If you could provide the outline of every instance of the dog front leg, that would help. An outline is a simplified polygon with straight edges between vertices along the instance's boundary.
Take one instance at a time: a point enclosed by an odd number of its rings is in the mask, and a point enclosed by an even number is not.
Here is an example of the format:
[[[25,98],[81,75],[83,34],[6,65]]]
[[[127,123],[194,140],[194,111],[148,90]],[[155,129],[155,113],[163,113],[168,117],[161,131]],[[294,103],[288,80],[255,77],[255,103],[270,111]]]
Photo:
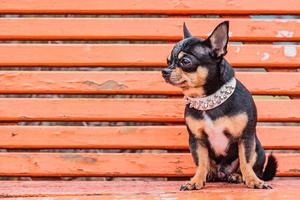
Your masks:
[[[198,143],[197,151],[198,163],[195,175],[191,178],[190,182],[189,182],[186,184],[181,186],[180,190],[182,191],[191,190],[198,190],[203,188],[205,184],[208,170],[209,164],[209,160],[208,149],[200,144]]]
[[[258,178],[253,169],[253,166],[256,160],[255,146],[255,142],[249,141],[241,140],[238,146],[239,155],[240,169],[242,173],[242,178],[245,183],[249,188],[260,189],[271,189],[272,187],[267,184],[263,181]]]

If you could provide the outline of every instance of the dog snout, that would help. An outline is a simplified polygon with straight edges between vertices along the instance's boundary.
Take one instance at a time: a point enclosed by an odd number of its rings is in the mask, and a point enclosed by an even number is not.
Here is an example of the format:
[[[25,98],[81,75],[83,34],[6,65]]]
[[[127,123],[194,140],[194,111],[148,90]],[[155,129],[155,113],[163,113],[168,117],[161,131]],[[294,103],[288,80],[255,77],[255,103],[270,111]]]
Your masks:
[[[165,69],[163,69],[162,71],[162,75],[165,79],[166,78],[170,77],[172,70],[171,70],[167,68]]]

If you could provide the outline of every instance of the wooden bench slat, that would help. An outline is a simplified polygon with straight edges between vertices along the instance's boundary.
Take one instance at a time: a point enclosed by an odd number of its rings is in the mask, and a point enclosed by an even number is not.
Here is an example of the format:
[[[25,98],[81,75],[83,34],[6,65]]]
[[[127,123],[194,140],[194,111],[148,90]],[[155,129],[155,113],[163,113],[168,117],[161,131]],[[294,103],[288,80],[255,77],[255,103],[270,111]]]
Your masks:
[[[205,189],[195,192],[179,192],[180,186],[186,182],[182,181],[110,181],[109,183],[105,181],[2,181],[0,187],[0,197],[26,197],[26,199],[35,199],[30,197],[36,196],[38,200],[50,200],[42,197],[51,197],[51,199],[80,199],[83,195],[85,199],[105,199],[112,200],[115,194],[117,199],[160,199],[158,198],[165,199],[167,198],[172,199],[197,199],[205,199],[209,200],[218,199],[223,196],[228,198],[231,196],[246,200],[251,199],[282,199],[282,198],[274,198],[275,194],[281,197],[280,192],[284,194],[284,199],[288,199],[290,197],[296,197],[290,199],[297,199],[299,195],[300,180],[275,180],[269,183],[275,188],[269,191],[248,189],[242,184],[212,183],[207,183]],[[58,196],[68,196],[66,197],[55,197]],[[100,196],[92,196],[94,195],[102,195]]]
[[[27,98],[0,98],[0,120],[9,121],[55,120],[64,121],[92,121],[96,120],[115,121],[145,121],[168,122],[183,122],[184,101],[180,99],[93,99],[81,98],[73,99],[65,98],[67,99]],[[261,121],[300,121],[300,110],[298,109],[300,106],[300,100],[255,100],[258,108],[258,119]]]
[[[278,0],[274,1],[270,0],[252,0],[252,2],[240,0],[233,0],[229,2],[225,0],[205,0],[200,3],[196,0],[175,0],[171,1],[167,0],[122,0],[122,4],[117,0],[108,1],[104,0],[87,0],[83,2],[80,0],[72,0],[72,3],[66,0],[45,0],[41,1],[37,0],[0,0],[0,13],[57,13],[64,14],[62,13],[99,14],[181,14],[179,15],[188,14],[299,14],[300,12],[299,8],[300,4],[298,0]]]
[[[195,167],[190,154],[188,153],[125,153],[0,153],[0,175],[3,176],[157,176],[169,177],[192,176],[195,172]],[[279,166],[277,176],[300,176],[300,161],[298,153],[277,153],[274,155],[278,158]]]
[[[208,200],[212,200],[217,199],[221,197],[233,199],[237,198],[243,200],[248,200],[249,198],[254,199],[261,199],[265,198],[272,199],[282,199],[282,197],[290,200],[299,198],[299,192],[294,189],[292,190],[288,190],[286,191],[282,190],[269,192],[266,194],[262,192],[257,193],[252,190],[246,190],[248,195],[245,195],[245,192],[233,192],[228,193],[223,190],[220,190],[220,193],[204,193],[205,189],[203,192],[189,192],[185,193],[181,192],[171,193],[161,193],[157,194],[153,193],[140,194],[127,194],[121,195],[117,193],[115,194],[106,194],[99,196],[100,195],[78,196],[73,196],[63,197],[61,196],[49,197],[53,200],[65,200],[69,199],[69,200],[73,199],[80,200],[97,200],[101,197],[101,200],[122,199],[126,200],[127,199],[140,199],[155,200],[159,198],[164,199],[174,199],[178,200],[195,199],[201,199],[203,198]],[[27,200],[47,200],[50,198],[48,197],[41,198],[37,197],[31,197]],[[8,200],[12,200],[9,197]]]
[[[226,19],[215,19],[195,18],[191,19],[183,18],[177,18],[173,19],[167,18],[0,18],[0,26],[2,31],[0,33],[0,39],[20,40],[24,40],[28,39],[33,40],[70,40],[68,39],[83,40],[99,39],[108,40],[182,40],[182,25],[185,21],[194,37],[206,37],[216,25]],[[281,19],[230,19],[230,40],[233,41],[298,41],[300,40],[300,20],[296,19],[283,20]]]
[[[188,149],[188,134],[185,126],[148,126],[116,127],[88,127],[40,126],[0,126],[0,148],[19,148],[23,149],[44,148],[82,148],[135,149]],[[257,126],[258,136],[265,149],[300,149],[300,127],[296,126]]]
[[[70,71],[66,72],[60,71],[0,71],[0,93],[47,93],[90,94],[172,94],[180,95],[182,94],[181,90],[176,87],[166,84],[161,75],[161,72],[145,71],[134,72],[130,71],[111,72],[105,71],[100,72]],[[240,79],[253,94],[298,95],[300,94],[300,86],[299,82],[300,78],[300,73],[284,72],[237,72],[237,78]]]
[[[219,199],[221,197],[233,199],[237,198],[241,200],[256,199],[265,199],[263,198],[272,199],[282,199],[283,196],[284,199],[291,200],[297,199],[299,196],[299,191],[297,191],[295,187],[291,190],[280,190],[264,192],[264,194],[262,191],[258,192],[251,190],[246,190],[243,192],[225,192],[223,188],[216,191],[216,193],[205,193],[205,190],[198,192],[185,192],[187,193],[180,192],[164,193],[163,191],[157,194],[155,193],[147,193],[141,194],[143,193],[133,194],[121,194],[116,192],[115,194],[105,194],[95,195],[95,194],[84,196],[86,195],[74,196],[62,196],[60,195],[48,197],[26,197],[26,199],[31,200],[75,200],[73,199],[80,200],[97,200],[100,198],[102,200],[121,199],[119,200],[136,199],[140,199],[155,200],[159,198],[162,199],[174,199],[178,200],[195,199],[201,199],[203,198],[209,200]],[[5,198],[8,200],[17,199],[15,198]],[[247,192],[247,195],[244,193]]]
[[[129,44],[58,44],[60,45],[53,44],[0,44],[0,66],[124,66],[128,67],[133,66],[166,66],[166,59],[174,45],[160,44],[155,45],[151,44],[137,44],[135,45]],[[227,57],[232,66],[243,67],[255,66],[260,67],[299,67],[300,57],[296,54],[300,52],[300,46],[294,45],[230,45]]]
[[[185,151],[176,151],[181,153],[71,153],[36,152],[40,148],[73,148],[166,149],[187,150],[187,134],[183,124],[183,101],[179,99],[146,99],[46,98],[0,98],[0,121],[17,123],[17,121],[114,121],[179,122],[177,126],[98,127],[16,126],[0,126],[0,148],[14,149],[16,152],[0,152],[0,176],[31,176],[35,177],[88,176],[121,177],[133,176],[140,177],[184,177],[194,175],[195,167],[191,155]],[[164,40],[173,41],[181,39],[182,22],[186,21],[195,35],[206,37],[213,27],[223,19],[120,18],[116,19],[95,18],[42,18],[36,15],[36,18],[0,19],[0,24],[3,28],[0,34],[0,40]],[[269,14],[300,14],[300,0],[253,0],[252,2],[240,0],[204,0],[201,4],[196,0],[123,0],[121,5],[117,0],[106,1],[102,0],[71,1],[63,0],[0,0],[0,14],[144,14],[162,14],[168,17],[172,15],[215,14],[222,16]],[[241,185],[213,184],[207,187],[215,192],[185,193],[177,192],[181,182],[167,183],[142,183],[136,187],[132,181],[129,195],[126,183],[115,182],[112,188],[103,182],[99,185],[83,182],[78,183],[54,182],[31,183],[19,182],[6,182],[0,185],[0,197],[28,197],[61,199],[113,199],[144,198],[142,199],[171,198],[181,199],[204,198],[214,199],[222,197],[247,199],[252,198],[283,198],[298,199],[300,181],[275,181],[275,187],[281,188],[266,193],[264,191],[252,192]],[[0,67],[93,67],[163,67],[173,45],[169,44],[0,44]],[[159,72],[83,72],[15,72],[1,71],[0,80],[4,82],[0,89],[3,94],[57,94],[169,94],[180,95],[180,90],[164,83]],[[299,45],[247,44],[245,45],[229,45],[228,61],[235,67],[292,68],[299,68]],[[299,19],[268,20],[240,19],[232,19],[232,28],[230,33],[232,41],[268,41],[300,41]],[[300,95],[299,73],[252,73],[237,73],[253,94]],[[264,122],[300,122],[300,100],[256,100],[258,111],[258,120]],[[299,126],[258,126],[258,134],[266,149],[300,149]],[[279,165],[278,176],[300,177],[300,153],[275,152]],[[35,149],[34,152],[19,152],[19,149]],[[204,24],[200,32],[196,31],[200,24]],[[233,188],[237,189],[229,195],[228,190]]]

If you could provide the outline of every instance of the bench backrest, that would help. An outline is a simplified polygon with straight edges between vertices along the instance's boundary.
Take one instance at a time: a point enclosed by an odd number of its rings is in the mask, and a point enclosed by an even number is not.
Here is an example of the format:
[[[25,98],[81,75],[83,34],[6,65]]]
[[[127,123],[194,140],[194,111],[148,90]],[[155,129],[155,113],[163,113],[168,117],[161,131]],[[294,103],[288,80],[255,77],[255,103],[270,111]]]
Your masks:
[[[230,19],[230,33],[232,42],[229,46],[228,60],[237,70],[237,76],[251,91],[255,95],[259,120],[258,135],[266,149],[275,151],[279,161],[279,176],[300,176],[300,153],[285,150],[300,150],[299,126],[300,116],[300,74],[296,71],[300,65],[300,45],[278,42],[300,42],[300,19],[253,19],[254,15],[262,14],[267,15],[274,14],[295,15],[300,14],[300,0],[255,0],[251,1],[237,0],[204,0],[200,2],[196,0],[123,0],[122,2],[115,0],[42,0],[0,0],[0,40],[0,90],[2,98],[0,98],[0,147],[4,150],[0,154],[0,176],[103,176],[107,177],[136,176],[159,177],[182,177],[191,176],[194,172],[194,165],[188,150],[187,134],[183,122],[183,103],[180,91],[163,82],[159,68],[166,66],[165,60],[174,42],[182,38],[182,23],[186,22],[195,36],[206,37],[217,24],[226,18]],[[205,14],[215,18],[204,18]],[[132,150],[144,150],[133,153]],[[123,149],[118,151],[109,149]]]

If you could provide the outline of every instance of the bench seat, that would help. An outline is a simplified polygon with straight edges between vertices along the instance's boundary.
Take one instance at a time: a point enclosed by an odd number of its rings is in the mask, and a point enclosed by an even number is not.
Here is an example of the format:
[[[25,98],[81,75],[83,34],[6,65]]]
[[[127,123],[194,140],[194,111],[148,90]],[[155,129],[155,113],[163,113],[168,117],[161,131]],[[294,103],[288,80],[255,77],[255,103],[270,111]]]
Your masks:
[[[44,181],[10,181],[0,182],[0,197],[12,198],[21,197],[26,197],[26,199],[52,200],[77,199],[102,199],[100,200],[123,199],[183,199],[181,200],[190,199],[237,199],[246,200],[251,199],[255,200],[266,199],[298,199],[300,192],[300,180],[275,180],[271,182],[273,190],[255,190],[246,188],[245,185],[239,184],[211,183],[207,183],[205,189],[198,191],[186,192],[179,192],[180,185],[185,182],[179,181],[113,181],[109,182],[105,181]]]

